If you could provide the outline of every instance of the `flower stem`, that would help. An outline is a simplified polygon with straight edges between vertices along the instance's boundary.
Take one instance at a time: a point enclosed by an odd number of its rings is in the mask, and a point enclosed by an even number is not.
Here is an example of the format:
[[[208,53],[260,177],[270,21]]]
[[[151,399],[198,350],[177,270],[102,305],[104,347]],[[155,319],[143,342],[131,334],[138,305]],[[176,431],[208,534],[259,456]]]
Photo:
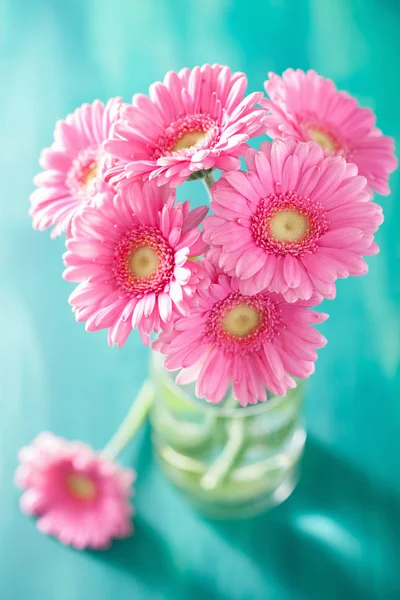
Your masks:
[[[237,459],[242,451],[245,438],[244,423],[244,419],[237,417],[233,417],[227,425],[228,439],[221,453],[201,479],[200,483],[203,488],[209,490],[215,489],[229,474]]]
[[[128,413],[118,429],[111,439],[102,451],[102,455],[107,458],[114,460],[125,447],[132,439],[141,427],[147,417],[154,399],[155,392],[153,384],[148,380],[146,380],[135,399]]]
[[[203,180],[205,186],[210,194],[211,195],[210,191],[212,186],[215,182],[215,180],[211,169],[209,170],[205,170],[203,175],[202,182]]]

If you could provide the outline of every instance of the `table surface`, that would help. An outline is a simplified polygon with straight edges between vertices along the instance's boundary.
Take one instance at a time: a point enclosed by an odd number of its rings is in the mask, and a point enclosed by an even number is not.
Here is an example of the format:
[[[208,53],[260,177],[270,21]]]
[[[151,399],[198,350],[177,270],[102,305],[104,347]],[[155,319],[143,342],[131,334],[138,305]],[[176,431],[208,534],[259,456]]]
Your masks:
[[[135,91],[145,92],[152,81],[161,79],[166,71],[215,61],[248,73],[250,91],[260,89],[268,71],[282,72],[287,67],[315,68],[377,111],[379,127],[400,139],[398,67],[400,12],[398,0],[254,0],[250,3],[221,0],[184,1],[174,0],[34,0],[0,0],[0,162],[2,189],[0,199],[0,322],[0,408],[0,599],[5,600],[157,599],[290,600],[382,600],[400,598],[399,354],[400,350],[399,298],[399,176],[392,176],[392,197],[381,199],[387,219],[376,237],[382,252],[371,260],[368,276],[338,283],[338,299],[325,305],[332,318],[322,327],[330,342],[320,353],[316,373],[309,383],[305,410],[309,434],[301,483],[291,498],[278,508],[258,518],[234,522],[209,522],[193,512],[164,479],[152,459],[148,429],[142,432],[120,458],[138,470],[136,534],[132,539],[115,543],[110,551],[79,553],[37,533],[33,522],[20,514],[13,480],[17,449],[44,429],[102,447],[127,410],[146,373],[148,356],[135,333],[123,350],[108,348],[105,333],[86,334],[82,325],[76,324],[66,300],[73,287],[61,279],[63,240],[50,241],[48,233],[33,232],[27,210],[40,148],[51,144],[53,124],[83,102],[121,94],[127,101]],[[184,184],[178,194],[197,203],[205,200],[200,182]]]

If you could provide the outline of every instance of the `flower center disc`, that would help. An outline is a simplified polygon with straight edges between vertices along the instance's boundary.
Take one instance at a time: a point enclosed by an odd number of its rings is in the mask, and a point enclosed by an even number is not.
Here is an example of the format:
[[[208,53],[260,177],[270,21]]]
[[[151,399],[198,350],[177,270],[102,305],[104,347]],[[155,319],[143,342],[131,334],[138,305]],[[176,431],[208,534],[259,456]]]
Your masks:
[[[335,152],[337,149],[335,143],[329,135],[322,131],[317,129],[310,129],[308,132],[310,137],[312,141],[316,142],[320,146],[321,146],[323,150],[330,152]]]
[[[143,246],[138,248],[131,253],[129,260],[129,267],[134,276],[140,278],[147,278],[153,275],[158,270],[159,260],[157,253],[151,248],[147,246]]]
[[[96,495],[96,487],[93,481],[88,477],[84,475],[74,473],[67,476],[67,486],[70,493],[76,498],[80,500],[84,500],[88,501],[93,499]]]
[[[172,153],[183,149],[187,149],[197,145],[203,141],[206,137],[207,133],[203,131],[198,131],[190,131],[183,134],[176,142],[171,149]]]
[[[99,168],[96,162],[92,167],[88,169],[87,173],[83,176],[82,180],[82,184],[87,188],[92,185],[95,179],[97,178],[99,169]]]
[[[226,332],[237,337],[243,337],[249,335],[257,328],[260,323],[260,319],[259,312],[255,309],[245,304],[244,304],[233,307],[226,315],[223,320],[223,326]]]
[[[131,297],[142,297],[147,294],[160,292],[165,290],[165,286],[169,284],[173,275],[175,266],[174,259],[174,251],[158,229],[152,226],[136,226],[125,232],[115,247],[111,270],[119,289]]]
[[[276,213],[270,222],[270,226],[273,237],[277,240],[285,242],[294,242],[299,240],[305,236],[308,230],[308,222],[307,217],[295,211],[288,210],[284,210]]]
[[[66,178],[66,184],[69,188],[74,198],[78,201],[86,203],[92,199],[97,190],[97,185],[100,179],[102,160],[102,154],[101,150],[93,148],[88,148],[79,152],[77,157],[72,162],[71,167],[68,172]]]

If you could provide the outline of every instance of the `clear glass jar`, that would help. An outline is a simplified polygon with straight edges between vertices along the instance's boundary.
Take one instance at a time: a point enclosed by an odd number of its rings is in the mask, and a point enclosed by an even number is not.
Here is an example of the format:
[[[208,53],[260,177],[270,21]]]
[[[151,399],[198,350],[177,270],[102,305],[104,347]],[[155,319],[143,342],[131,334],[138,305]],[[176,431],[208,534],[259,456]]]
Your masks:
[[[152,378],[156,394],[151,416],[155,452],[167,477],[202,512],[213,518],[236,518],[254,515],[285,500],[291,493],[296,485],[299,475],[299,462],[302,455],[306,436],[301,418],[302,386],[288,392],[285,397],[272,397],[265,403],[243,407],[228,394],[221,404],[214,405],[196,398],[193,385],[179,386],[174,383],[175,374],[167,371],[162,367],[163,357],[153,352],[152,365]]]

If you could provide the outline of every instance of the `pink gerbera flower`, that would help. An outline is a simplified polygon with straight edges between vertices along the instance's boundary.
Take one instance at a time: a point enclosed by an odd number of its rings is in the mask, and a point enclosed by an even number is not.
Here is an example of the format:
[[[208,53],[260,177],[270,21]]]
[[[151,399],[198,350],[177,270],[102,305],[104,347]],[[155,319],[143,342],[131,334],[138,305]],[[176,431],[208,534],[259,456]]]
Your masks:
[[[364,275],[368,267],[361,255],[373,255],[379,250],[372,236],[383,220],[381,207],[370,201],[365,178],[357,175],[357,168],[340,157],[325,157],[321,148],[313,142],[298,142],[288,139],[262,143],[260,152],[250,149],[245,156],[249,173],[238,171],[225,173],[213,187],[211,207],[215,214],[204,220],[204,240],[214,246],[209,256],[229,274],[240,278],[240,292],[247,294],[257,293],[267,288],[281,294],[290,302],[298,298],[309,299],[315,290],[326,298],[335,298],[335,280],[350,275]]]
[[[132,533],[132,519],[133,510],[129,500],[132,494],[131,487],[136,475],[132,469],[123,469],[113,462],[96,453],[89,446],[77,441],[71,442],[47,432],[44,432],[37,436],[30,446],[22,448],[19,454],[20,465],[16,472],[16,484],[25,491],[21,498],[21,510],[27,514],[38,517],[37,527],[41,532],[56,537],[63,543],[80,549],[89,548],[103,548],[109,546],[113,538],[124,538]]]
[[[265,83],[265,89],[271,100],[264,99],[261,103],[270,112],[267,118],[268,134],[272,137],[292,137],[297,140],[307,141],[312,140],[319,144],[327,155],[343,156],[348,161],[357,165],[359,174],[366,177],[370,188],[384,195],[389,194],[388,175],[397,167],[397,161],[394,155],[394,144],[393,139],[382,135],[381,131],[375,127],[375,116],[369,108],[360,108],[355,98],[342,91],[337,91],[333,82],[322,77],[313,71],[304,72],[300,70],[287,69],[281,77],[269,72],[269,79]]]
[[[175,323],[172,331],[162,332],[153,345],[154,349],[166,354],[165,367],[169,370],[181,370],[176,379],[178,384],[186,384],[196,381],[196,395],[216,404],[223,399],[231,384],[233,396],[244,406],[267,400],[266,387],[272,394],[285,395],[288,388],[297,386],[290,375],[306,379],[314,370],[314,361],[318,358],[314,348],[324,347],[326,339],[309,325],[322,322],[328,316],[310,310],[306,307],[318,304],[322,298],[315,294],[309,301],[299,301],[294,304],[287,303],[282,296],[269,292],[248,296],[240,293],[237,280],[215,271],[211,277],[212,283],[206,288],[198,288],[192,300],[190,317],[180,317]]]
[[[248,78],[242,73],[231,73],[228,67],[207,64],[193,69],[184,68],[178,73],[168,72],[163,83],[157,82],[150,87],[150,98],[141,94],[133,95],[132,106],[126,106],[122,112],[121,120],[114,126],[112,138],[105,145],[106,150],[118,161],[107,173],[113,183],[131,181],[137,179],[157,178],[158,185],[168,184],[175,187],[197,171],[215,168],[231,170],[239,168],[240,163],[237,157],[243,154],[246,142],[252,137],[266,131],[263,122],[265,110],[254,108],[262,97],[262,93],[254,93],[244,97]]]
[[[174,205],[175,196],[167,187],[159,188],[150,182],[143,184],[135,183],[125,187],[113,198],[105,197],[101,208],[87,206],[73,221],[71,237],[67,242],[68,252],[63,256],[67,267],[64,273],[64,279],[81,282],[69,299],[79,321],[86,321],[86,331],[95,331],[109,327],[109,345],[116,344],[120,347],[125,343],[132,328],[138,327],[143,343],[148,344],[152,332],[169,323],[174,313],[184,313],[187,309],[186,300],[193,292],[193,286],[197,280],[198,270],[195,262],[187,260],[203,253],[207,247],[202,241],[199,226],[207,211],[207,207],[200,207],[190,212],[189,202]]]
[[[112,186],[104,181],[104,167],[106,155],[102,148],[102,144],[109,135],[111,126],[119,116],[122,100],[118,97],[112,99],[105,105],[97,99],[91,104],[85,103],[62,121],[57,122],[54,134],[54,142],[51,147],[44,150],[40,158],[40,164],[45,170],[35,177],[34,182],[38,187],[30,197],[31,205],[30,214],[33,219],[34,229],[42,230],[53,225],[51,237],[56,237],[66,230],[74,214],[84,204],[92,203],[98,193],[112,190]]]

